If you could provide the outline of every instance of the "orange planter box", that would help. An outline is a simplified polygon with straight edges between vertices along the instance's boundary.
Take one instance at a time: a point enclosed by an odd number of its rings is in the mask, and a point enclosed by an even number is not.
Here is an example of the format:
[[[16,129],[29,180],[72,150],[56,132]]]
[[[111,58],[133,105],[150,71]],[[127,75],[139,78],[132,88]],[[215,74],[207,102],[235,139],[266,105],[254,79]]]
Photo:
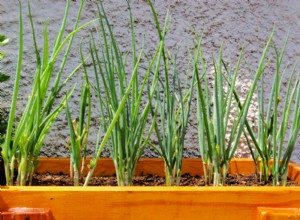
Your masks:
[[[216,187],[101,187],[42,187],[9,187],[1,186],[0,191],[0,210],[2,214],[2,219],[45,219],[54,220],[117,219],[165,219],[192,219],[235,220],[239,219],[248,220],[275,220],[300,219],[300,187]],[[37,173],[69,173],[69,159],[41,159],[37,169]],[[163,176],[163,162],[159,159],[141,159],[138,165],[136,174],[154,174]],[[234,159],[231,163],[229,171],[233,173],[250,174],[255,170],[251,159]],[[184,159],[181,173],[190,173],[191,175],[202,174],[202,163],[200,159]],[[34,213],[35,217],[29,218],[24,215],[18,218],[3,218],[4,214],[9,215],[10,210],[21,207],[25,208],[42,209],[44,214]],[[100,159],[99,165],[96,170],[95,175],[113,175],[115,171],[111,159]],[[300,166],[290,163],[289,176],[292,180],[300,182]],[[18,215],[11,213],[12,217]]]

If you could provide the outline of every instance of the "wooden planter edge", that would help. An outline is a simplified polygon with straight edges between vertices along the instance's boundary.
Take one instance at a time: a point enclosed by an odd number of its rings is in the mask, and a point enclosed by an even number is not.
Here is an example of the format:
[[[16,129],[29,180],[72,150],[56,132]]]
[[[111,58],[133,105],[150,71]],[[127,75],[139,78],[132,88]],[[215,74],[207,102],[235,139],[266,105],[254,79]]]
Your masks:
[[[69,174],[69,165],[70,161],[69,158],[40,158],[40,162],[37,167],[36,172],[42,174],[49,173],[58,174],[60,173],[65,174]],[[159,158],[141,158],[136,168],[135,175],[146,175],[151,174],[153,175],[164,176],[164,167],[163,160]],[[255,172],[255,166],[252,159],[248,158],[235,158],[231,160],[230,166],[228,172],[234,174],[251,174]],[[184,158],[182,162],[182,169],[181,173],[184,174],[188,173],[192,176],[203,175],[203,164],[201,159],[197,158]],[[96,176],[111,176],[115,175],[115,170],[114,165],[112,159],[108,158],[101,158],[98,162],[94,174]],[[290,161],[288,176],[291,180],[296,181],[300,184],[300,165]],[[85,174],[88,172],[88,165],[90,160],[87,159],[84,170]]]
[[[300,218],[299,212],[300,204],[300,187],[179,187],[64,187],[6,187],[0,187],[0,211],[4,212],[16,207],[39,208],[50,211],[43,217],[39,216],[36,218],[32,217],[29,219],[59,219],[153,219],[166,219],[190,219],[202,217],[200,219],[238,219],[249,220],[258,219],[262,220],[285,219],[296,219]],[[37,172],[43,173],[51,171],[68,172],[69,164],[68,159],[41,159]],[[160,174],[163,164],[160,159],[141,159],[141,162],[137,168],[137,173],[142,172],[145,174],[151,171],[157,172],[156,175]],[[238,172],[242,173],[255,171],[253,163],[250,159],[234,159],[231,164],[230,168],[230,172],[234,173]],[[185,170],[192,170],[193,175],[198,175],[202,168],[201,160],[197,159],[184,159],[182,173],[188,172]],[[110,159],[101,159],[99,164],[98,175],[104,174],[108,167],[114,166]],[[293,179],[299,181],[300,175],[300,167],[292,162],[290,166],[289,176]],[[65,170],[61,170],[62,164],[67,165]],[[55,163],[60,169],[55,168]],[[113,170],[108,171],[113,175]],[[252,170],[248,167],[252,164]]]

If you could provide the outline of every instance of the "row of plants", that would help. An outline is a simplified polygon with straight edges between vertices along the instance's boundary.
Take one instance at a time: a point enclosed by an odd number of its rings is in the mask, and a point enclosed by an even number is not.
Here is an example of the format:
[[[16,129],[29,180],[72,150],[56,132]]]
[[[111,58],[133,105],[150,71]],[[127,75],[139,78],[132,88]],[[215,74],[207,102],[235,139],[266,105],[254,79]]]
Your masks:
[[[17,161],[17,170],[16,185],[31,185],[32,175],[38,163],[38,157],[47,134],[56,118],[65,109],[70,132],[70,173],[74,179],[74,185],[79,185],[81,181],[84,186],[88,185],[103,149],[108,146],[115,168],[118,184],[122,186],[132,185],[135,168],[146,146],[152,147],[163,159],[165,166],[166,185],[178,185],[180,179],[184,146],[192,100],[196,97],[199,146],[203,163],[205,182],[217,186],[226,184],[226,177],[231,159],[233,158],[240,142],[241,137],[245,136],[256,167],[258,178],[266,182],[271,178],[276,186],[281,182],[286,183],[288,166],[300,128],[300,92],[299,77],[295,76],[296,64],[294,67],[289,80],[285,98],[281,98],[283,83],[287,68],[281,66],[288,38],[280,51],[273,41],[274,29],[268,40],[263,52],[258,66],[253,74],[253,81],[244,99],[235,86],[238,74],[243,64],[249,69],[242,50],[234,69],[223,60],[223,48],[220,48],[218,58],[212,58],[214,76],[213,89],[210,88],[207,70],[210,63],[203,58],[202,45],[202,36],[196,35],[193,48],[189,53],[189,61],[186,68],[186,79],[183,83],[179,77],[177,55],[169,51],[165,43],[171,22],[168,13],[162,26],[150,0],[148,2],[159,37],[159,42],[150,60],[144,56],[144,40],[139,51],[135,34],[134,21],[130,6],[128,3],[132,51],[125,53],[119,46],[108,17],[101,2],[98,6],[98,18],[80,26],[78,24],[83,7],[82,0],[72,33],[64,35],[70,4],[68,0],[63,21],[52,48],[49,47],[48,32],[48,23],[44,27],[44,41],[42,53],[38,48],[29,2],[28,9],[36,57],[36,70],[31,94],[20,120],[14,128],[15,112],[22,65],[23,36],[22,31],[22,9],[20,4],[19,55],[12,104],[2,153],[7,185],[14,184],[14,169]],[[75,35],[82,29],[97,22],[99,28],[96,35],[90,34],[89,54],[85,57],[80,46],[81,62],[62,83],[61,78]],[[99,130],[93,157],[90,162],[88,175],[83,178],[91,119],[92,92],[97,96],[100,116]],[[82,78],[81,97],[78,120],[73,120],[69,106],[75,86],[68,90],[61,100],[55,102],[57,96],[79,70],[83,71]],[[265,106],[266,95],[264,91],[265,69],[274,61],[276,65],[272,89],[268,97],[270,102]],[[250,106],[255,93],[258,97],[259,109],[257,121],[258,132],[254,131],[247,118]],[[63,59],[56,75],[53,67],[62,52]],[[267,55],[272,47],[275,52],[275,58],[268,58]],[[92,61],[92,70],[88,69],[86,63],[88,59]],[[280,106],[285,111],[281,117],[278,113]],[[157,144],[152,142],[150,137],[155,134]],[[228,132],[229,120],[233,124]],[[234,113],[231,106],[236,106]],[[91,73],[94,78],[90,81]],[[229,133],[229,140],[225,137]]]

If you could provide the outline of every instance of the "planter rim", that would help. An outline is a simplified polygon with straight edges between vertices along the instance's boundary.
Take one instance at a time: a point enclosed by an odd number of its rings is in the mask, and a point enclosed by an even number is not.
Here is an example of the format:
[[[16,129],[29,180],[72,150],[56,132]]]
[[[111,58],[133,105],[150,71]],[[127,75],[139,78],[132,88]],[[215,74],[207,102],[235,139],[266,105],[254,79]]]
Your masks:
[[[170,186],[172,187],[164,186],[130,186],[126,187],[114,186],[91,186],[85,187],[81,186],[77,187],[71,186],[0,186],[0,191],[12,190],[21,191],[38,191],[42,190],[59,191],[104,191],[116,191],[114,192],[123,191],[131,192],[138,191],[204,191],[216,191],[220,192],[227,191],[234,191],[238,192],[246,190],[254,192],[269,191],[300,191],[300,186],[290,186],[286,187],[278,186],[223,186],[219,187],[207,186]],[[49,173],[59,173],[68,174],[69,170],[69,166],[70,158],[39,158],[39,164],[35,172],[42,174]],[[160,158],[141,158],[136,169],[136,175],[145,175],[150,174],[164,176],[163,160]],[[255,167],[252,158],[235,158],[230,161],[229,173],[251,174],[255,171]],[[188,173],[192,176],[203,174],[202,159],[200,158],[183,158],[182,174]],[[100,158],[95,171],[95,176],[110,176],[115,174],[114,166],[111,158]],[[300,185],[300,166],[293,162],[290,162],[288,175],[292,181],[296,181]],[[86,165],[88,164],[90,159],[87,159]],[[85,171],[89,170],[86,167]]]
[[[246,190],[250,192],[275,192],[277,193],[284,192],[282,193],[294,191],[300,192],[300,186],[285,186],[287,187],[281,186],[222,186],[218,187],[210,186],[90,186],[86,187],[80,186],[0,186],[0,191],[15,191],[30,192],[47,191],[58,192],[62,191],[73,192],[93,192],[97,191],[106,192],[110,191],[119,192],[132,192],[141,191],[146,192],[161,191],[165,192],[196,191],[209,192],[213,191],[222,192],[226,191],[235,192],[242,192]]]
[[[220,187],[206,186],[132,186],[125,187],[113,186],[90,186],[86,187],[62,186],[0,186],[0,220],[2,212],[15,207],[45,208],[50,210],[49,217],[44,219],[51,220],[60,220],[71,219],[75,220],[88,219],[94,220],[103,219],[139,219],[152,220],[153,216],[148,213],[155,213],[156,219],[193,219],[201,217],[203,219],[228,219],[237,220],[242,218],[245,220],[266,220],[266,216],[277,215],[279,219],[287,219],[294,216],[300,217],[299,213],[300,201],[300,187],[264,186],[224,186]],[[62,164],[67,167],[64,172],[68,171],[69,165],[69,159],[42,159],[36,171],[45,172],[49,171],[48,166],[51,166],[50,170],[61,169]],[[147,172],[154,171],[160,174],[163,169],[163,160],[156,158],[154,159],[141,159],[141,162],[137,168],[139,173],[145,168]],[[249,168],[248,165],[253,163],[251,159],[234,159],[231,164],[230,172],[253,172],[253,166]],[[201,167],[201,160],[196,158],[184,159],[182,168],[186,170],[191,169],[195,174]],[[100,159],[98,174],[102,174],[106,168],[111,174],[114,167],[111,159]],[[289,176],[300,183],[300,166],[290,162]]]

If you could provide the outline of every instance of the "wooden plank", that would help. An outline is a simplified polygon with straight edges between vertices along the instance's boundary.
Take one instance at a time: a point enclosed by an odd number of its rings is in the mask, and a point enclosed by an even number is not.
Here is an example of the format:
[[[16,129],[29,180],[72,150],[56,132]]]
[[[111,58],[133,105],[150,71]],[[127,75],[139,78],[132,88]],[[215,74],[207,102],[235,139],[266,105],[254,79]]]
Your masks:
[[[41,174],[48,173],[59,174],[57,173],[69,174],[69,158],[40,158],[40,161],[37,167],[36,172]],[[137,166],[135,175],[145,175],[149,174],[161,176],[164,176],[164,164],[162,159],[158,158],[141,158]],[[255,167],[252,159],[245,158],[241,159],[236,158],[232,160],[230,164],[229,171],[231,173],[251,174],[255,171]],[[199,175],[203,175],[203,167],[202,160],[197,158],[185,158],[183,160],[181,173],[183,174],[188,173],[192,176]],[[109,158],[101,158],[98,162],[94,174],[96,176],[110,176],[115,175],[115,171],[113,161]],[[84,170],[85,174],[88,172],[89,159],[87,159],[86,165]]]
[[[53,217],[50,210],[49,209],[41,208],[11,208],[1,213],[0,214],[2,220],[52,220],[53,218]]]
[[[300,208],[300,187],[85,187],[0,187],[0,212],[15,207],[40,208],[50,209],[53,216],[50,218],[56,220],[75,219],[165,219],[212,219],[216,220],[221,219],[239,219],[248,220],[259,219],[258,211],[258,207],[264,207],[269,209],[280,208]],[[69,173],[69,159],[42,159],[38,167],[37,171],[41,173],[46,172]],[[163,162],[161,159],[141,159],[137,168],[137,174],[149,174],[164,175]],[[253,162],[249,159],[233,159],[229,171],[233,173],[253,173],[255,169]],[[182,173],[188,172],[192,175],[199,175],[203,171],[201,159],[183,159]],[[95,175],[114,175],[114,167],[111,159],[100,159]],[[294,180],[300,182],[300,166],[292,163],[290,165],[289,176]],[[278,216],[283,215],[279,212],[274,214],[264,215],[267,216]],[[285,214],[284,218],[290,214]]]
[[[298,208],[277,208],[263,207],[259,207],[258,210],[257,220],[300,220],[300,209]]]
[[[79,187],[1,187],[0,206],[3,210],[12,207],[22,207],[49,208],[55,220],[66,219],[78,220],[83,219],[163,219],[212,219],[216,220],[221,219],[236,219],[251,220],[255,219],[257,215],[257,207],[261,206],[274,208],[279,207],[289,208],[300,207],[300,188],[296,187],[285,188],[281,187],[219,187],[215,188],[209,187],[89,187],[85,188]]]
[[[253,174],[255,171],[255,165],[252,159],[248,158],[238,158],[231,160],[231,161],[229,169],[229,173],[236,174]]]
[[[289,176],[291,179],[291,180],[299,182],[297,183],[300,184],[300,168],[297,164],[297,166],[290,166]]]

